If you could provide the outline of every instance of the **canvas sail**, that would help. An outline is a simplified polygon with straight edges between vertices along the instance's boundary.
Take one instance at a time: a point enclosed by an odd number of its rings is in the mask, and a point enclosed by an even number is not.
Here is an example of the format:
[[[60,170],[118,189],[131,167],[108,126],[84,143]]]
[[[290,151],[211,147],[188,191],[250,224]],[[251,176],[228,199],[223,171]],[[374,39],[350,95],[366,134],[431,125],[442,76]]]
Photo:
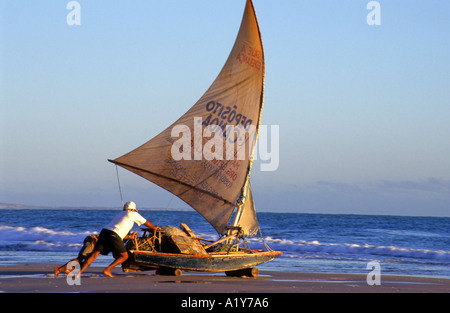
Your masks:
[[[257,220],[255,206],[251,190],[251,186],[249,185],[248,195],[243,209],[241,217],[238,222],[236,226],[240,226],[246,236],[252,236],[256,234],[259,228],[258,222]]]
[[[227,224],[233,212],[240,202],[248,181],[252,156],[260,121],[261,111],[263,106],[264,56],[261,38],[252,2],[247,0],[243,18],[234,46],[224,66],[216,79],[203,96],[183,115],[173,124],[154,138],[132,151],[114,160],[110,161],[143,177],[169,191],[183,200],[196,210],[221,234],[225,234]],[[252,199],[250,206],[249,214],[255,214]],[[247,216],[244,211],[241,216]],[[244,227],[249,227],[246,222]]]

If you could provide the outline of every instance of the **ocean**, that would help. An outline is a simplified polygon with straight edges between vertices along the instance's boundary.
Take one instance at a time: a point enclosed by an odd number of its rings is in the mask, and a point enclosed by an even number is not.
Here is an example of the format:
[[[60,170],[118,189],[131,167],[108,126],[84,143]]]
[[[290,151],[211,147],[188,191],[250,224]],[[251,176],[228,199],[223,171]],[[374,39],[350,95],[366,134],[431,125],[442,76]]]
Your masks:
[[[259,266],[260,270],[304,272],[347,273],[368,273],[373,269],[368,267],[369,262],[379,262],[381,274],[408,275],[450,278],[450,217],[421,217],[323,214],[279,213],[257,213],[262,235],[247,239],[250,247],[255,249],[264,247],[264,243],[274,250],[282,251],[283,255],[275,260]],[[99,232],[119,210],[92,209],[0,209],[0,265],[7,265],[37,263],[53,265],[61,265],[76,256],[85,237],[89,234]],[[185,222],[200,237],[214,239],[218,238],[213,228],[195,211],[144,210],[139,212],[157,226],[171,225],[176,226]],[[99,257],[92,266],[105,266],[112,261],[112,255]]]

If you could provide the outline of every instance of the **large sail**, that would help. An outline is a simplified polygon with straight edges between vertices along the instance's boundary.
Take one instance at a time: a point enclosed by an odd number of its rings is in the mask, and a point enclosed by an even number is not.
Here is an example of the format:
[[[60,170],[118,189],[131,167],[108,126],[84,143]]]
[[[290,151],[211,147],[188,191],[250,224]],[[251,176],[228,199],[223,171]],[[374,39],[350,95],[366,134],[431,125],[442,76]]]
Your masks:
[[[260,32],[251,0],[247,0],[244,14],[236,41],[224,66],[216,79],[203,96],[177,121],[154,138],[132,151],[114,160],[110,161],[143,177],[166,189],[186,202],[201,214],[221,234],[225,233],[227,224],[234,210],[242,199],[248,181],[253,151],[259,127],[261,112],[263,106],[264,56]]]

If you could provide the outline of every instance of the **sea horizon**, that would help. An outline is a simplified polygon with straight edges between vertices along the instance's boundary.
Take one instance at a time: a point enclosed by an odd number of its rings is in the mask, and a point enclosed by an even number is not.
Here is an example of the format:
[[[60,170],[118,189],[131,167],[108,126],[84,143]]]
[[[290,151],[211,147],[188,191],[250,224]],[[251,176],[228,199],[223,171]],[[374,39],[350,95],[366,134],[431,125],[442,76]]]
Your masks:
[[[19,204],[7,203],[0,203],[0,210],[8,209],[23,210],[109,210],[122,209],[122,205],[112,206],[82,206],[60,205],[53,205],[51,206],[41,205]],[[322,215],[328,215],[371,216],[414,217],[435,217],[450,218],[450,215],[447,216],[443,215],[429,215],[407,214],[390,214],[368,213],[360,212],[362,213],[348,213],[314,212],[302,211],[304,212],[287,210],[257,210],[257,213],[301,214]],[[139,210],[162,211],[197,212],[192,208],[179,208],[169,207],[165,208],[161,207],[140,207]]]

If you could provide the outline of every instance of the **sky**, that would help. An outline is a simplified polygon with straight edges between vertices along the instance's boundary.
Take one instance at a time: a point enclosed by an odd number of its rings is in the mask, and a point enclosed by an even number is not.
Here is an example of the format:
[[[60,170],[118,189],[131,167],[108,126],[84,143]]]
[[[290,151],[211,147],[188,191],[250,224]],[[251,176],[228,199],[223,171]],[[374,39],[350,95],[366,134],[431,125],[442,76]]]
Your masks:
[[[257,211],[310,213],[450,216],[450,18],[450,2],[439,0],[378,0],[379,12],[367,7],[368,0],[253,0],[262,35],[266,62],[265,103],[262,118],[262,125],[279,125],[279,137],[270,139],[279,149],[279,165],[274,171],[261,171],[261,157],[255,163],[251,178]],[[239,28],[245,4],[244,0],[85,1],[79,0],[80,25],[68,25],[67,16],[74,12],[66,0],[44,1],[0,0],[0,202],[45,206],[103,207],[121,206],[115,166],[107,162],[107,158],[117,158],[147,141],[171,124],[198,100],[217,76],[231,50]],[[124,200],[134,200],[140,208],[188,208],[185,204],[157,186],[123,169],[118,169]],[[376,14],[381,25],[368,25],[367,15]]]

